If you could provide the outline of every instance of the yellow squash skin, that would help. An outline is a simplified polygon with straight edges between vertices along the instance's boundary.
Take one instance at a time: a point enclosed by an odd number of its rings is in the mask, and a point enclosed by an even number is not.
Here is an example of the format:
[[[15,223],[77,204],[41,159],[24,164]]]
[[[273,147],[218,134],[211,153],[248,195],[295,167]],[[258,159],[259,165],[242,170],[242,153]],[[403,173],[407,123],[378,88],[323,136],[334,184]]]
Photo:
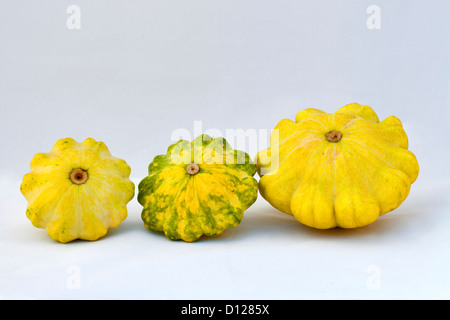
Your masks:
[[[181,140],[169,147],[166,155],[157,155],[149,166],[149,175],[142,180],[139,185],[138,201],[143,206],[142,217],[145,227],[150,230],[164,233],[168,239],[189,242],[197,241],[202,235],[211,236],[216,236],[222,233],[225,229],[235,227],[240,224],[245,211],[256,201],[258,189],[258,182],[253,177],[256,172],[256,166],[244,151],[233,150],[226,140],[220,137],[214,139],[207,135],[200,135],[191,142],[186,140]]]
[[[353,103],[340,108],[335,114],[329,114],[317,109],[305,109],[297,114],[295,121],[284,119],[277,124],[278,139],[271,137],[271,147],[258,153],[256,159],[259,175],[266,169],[260,180],[259,189],[262,196],[277,209],[293,216],[300,222],[308,226],[320,229],[339,227],[344,228],[353,228],[365,226],[373,222],[380,216],[397,208],[408,196],[411,185],[417,178],[419,171],[419,166],[415,155],[408,150],[408,139],[399,119],[391,116],[380,122],[375,112],[368,106]],[[327,140],[327,133],[336,131],[341,132],[340,141]],[[278,154],[278,161],[274,160],[274,154]]]
[[[126,204],[134,197],[135,185],[129,180],[130,168],[124,160],[113,157],[104,143],[90,138],[80,144],[70,137],[57,141],[50,153],[39,153],[35,155],[31,163],[31,172],[25,175],[20,188],[28,203],[26,215],[35,227],[46,229],[51,238],[62,243],[66,243],[76,239],[96,240],[104,236],[109,228],[116,228],[127,216]],[[71,174],[76,169],[81,169],[87,173],[85,182],[78,184],[71,181]]]

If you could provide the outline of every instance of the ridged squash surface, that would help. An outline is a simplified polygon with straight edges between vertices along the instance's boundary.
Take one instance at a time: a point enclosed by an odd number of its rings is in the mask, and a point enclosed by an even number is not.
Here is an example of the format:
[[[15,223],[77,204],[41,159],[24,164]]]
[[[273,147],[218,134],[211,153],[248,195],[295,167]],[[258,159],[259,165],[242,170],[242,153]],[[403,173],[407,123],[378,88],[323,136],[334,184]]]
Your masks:
[[[138,201],[143,206],[142,219],[146,228],[153,231],[163,232],[171,240],[183,240],[189,243],[198,239],[203,235],[214,236],[221,234],[225,229],[235,227],[241,222],[244,212],[257,199],[258,183],[253,177],[256,172],[256,166],[245,152],[232,149],[225,139],[221,138],[212,139],[209,135],[200,135],[191,142],[186,140],[181,140],[169,147],[166,155],[157,155],[149,165],[149,174],[140,182],[139,187]]]
[[[117,228],[127,216],[126,204],[134,197],[135,187],[133,182],[129,180],[130,168],[124,160],[112,156],[105,144],[90,138],[80,143],[71,138],[67,138],[57,141],[50,153],[39,153],[35,155],[31,163],[31,172],[25,175],[20,188],[28,203],[26,214],[35,227],[46,229],[50,237],[55,240],[64,243],[77,239],[96,240],[104,236],[109,228]]]
[[[286,119],[280,121],[275,128],[276,134],[272,133],[270,148],[260,151],[257,156],[258,171],[260,175],[260,194],[276,208],[295,217],[299,222],[315,228],[324,229],[336,227],[349,228],[361,227],[372,223],[380,216],[397,208],[408,196],[411,185],[418,177],[419,167],[416,157],[408,148],[408,139],[401,122],[397,117],[391,116],[380,122],[376,113],[368,106],[352,103],[341,108],[333,114],[311,108],[300,111],[294,121]]]

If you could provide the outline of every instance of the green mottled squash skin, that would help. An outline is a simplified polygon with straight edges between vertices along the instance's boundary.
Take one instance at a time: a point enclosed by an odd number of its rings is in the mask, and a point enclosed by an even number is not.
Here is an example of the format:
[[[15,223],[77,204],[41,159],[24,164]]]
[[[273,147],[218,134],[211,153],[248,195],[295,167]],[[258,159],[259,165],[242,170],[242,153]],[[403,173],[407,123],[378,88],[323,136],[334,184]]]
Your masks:
[[[197,241],[202,235],[213,236],[221,234],[225,229],[235,227],[241,222],[245,210],[256,201],[258,189],[258,182],[253,177],[256,172],[256,166],[245,152],[232,149],[225,139],[221,138],[213,139],[206,135],[201,135],[191,142],[184,140],[179,141],[168,148],[167,154],[156,156],[149,166],[149,174],[140,182],[139,187],[138,201],[143,206],[142,219],[146,228],[153,231],[163,232],[169,240],[183,240],[187,242]]]

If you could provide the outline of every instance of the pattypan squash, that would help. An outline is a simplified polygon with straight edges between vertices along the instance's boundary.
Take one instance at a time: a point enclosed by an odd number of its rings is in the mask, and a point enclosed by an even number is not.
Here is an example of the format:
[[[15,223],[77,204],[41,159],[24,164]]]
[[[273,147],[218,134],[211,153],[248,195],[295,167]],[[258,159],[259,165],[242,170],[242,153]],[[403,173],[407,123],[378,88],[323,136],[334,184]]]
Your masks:
[[[181,240],[188,242],[197,241],[202,235],[213,236],[221,234],[225,229],[235,227],[241,222],[245,210],[253,204],[257,198],[258,184],[253,177],[256,172],[256,166],[245,152],[235,150],[222,138],[213,139],[207,135],[200,135],[191,142],[184,140],[179,141],[168,148],[167,154],[156,156],[150,164],[148,170],[149,174],[140,182],[139,187],[138,201],[143,206],[142,219],[146,228],[152,231],[163,232],[169,240]]]
[[[277,134],[272,133],[270,148],[260,151],[257,156],[258,172],[261,176],[259,184],[260,193],[270,204],[281,211],[294,216],[301,224],[320,229],[326,229],[335,227],[352,228],[365,226],[373,222],[380,216],[397,208],[408,196],[411,185],[418,177],[419,167],[416,157],[408,148],[408,139],[401,122],[397,117],[391,116],[380,122],[376,113],[369,106],[352,103],[341,108],[333,114],[311,108],[300,111],[294,121],[286,119],[280,121],[275,128]]]
[[[35,155],[31,163],[31,173],[26,174],[21,185],[21,191],[28,201],[27,216],[35,227],[46,229],[50,237],[55,240],[64,243],[77,239],[96,240],[104,236],[109,228],[117,228],[127,216],[126,204],[134,197],[135,185],[129,180],[130,168],[124,160],[113,157],[104,143],[90,138],[80,144],[70,137],[57,141],[50,153],[39,153]]]

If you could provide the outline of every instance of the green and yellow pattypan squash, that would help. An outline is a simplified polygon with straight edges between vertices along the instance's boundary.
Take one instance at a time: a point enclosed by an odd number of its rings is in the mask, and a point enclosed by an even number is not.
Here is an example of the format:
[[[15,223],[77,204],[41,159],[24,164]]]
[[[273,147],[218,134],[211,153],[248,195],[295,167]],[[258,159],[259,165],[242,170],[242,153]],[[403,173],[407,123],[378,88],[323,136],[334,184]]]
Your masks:
[[[253,177],[256,171],[256,167],[245,152],[233,150],[223,137],[214,139],[207,135],[200,135],[191,142],[184,140],[179,141],[168,148],[167,154],[156,156],[149,166],[149,174],[140,182],[139,187],[138,201],[143,206],[142,217],[145,226],[148,230],[163,232],[171,240],[183,240],[187,242],[192,242],[198,239],[203,235],[214,236],[221,234],[225,229],[235,227],[241,222],[245,210],[253,204],[257,198],[258,184]]]
[[[21,191],[28,201],[27,216],[35,227],[46,229],[50,237],[55,240],[64,243],[77,239],[96,240],[104,236],[109,228],[117,228],[127,216],[126,204],[134,197],[135,185],[129,180],[130,168],[125,161],[112,156],[105,144],[90,138],[79,144],[73,138],[60,139],[49,153],[39,153],[35,155],[31,163],[31,173],[26,174],[21,185]]]
[[[419,171],[418,163],[414,154],[408,150],[408,139],[399,119],[391,116],[380,122],[376,113],[368,106],[352,103],[341,108],[332,115],[317,109],[306,109],[298,113],[294,121],[286,119],[281,120],[275,128],[277,134],[271,136],[271,147],[258,153],[257,158],[258,171],[260,175],[260,193],[268,202],[281,211],[294,216],[299,222],[315,228],[324,229],[336,227],[349,228],[361,227],[372,223],[380,216],[398,207],[408,196],[411,185],[417,178]]]

